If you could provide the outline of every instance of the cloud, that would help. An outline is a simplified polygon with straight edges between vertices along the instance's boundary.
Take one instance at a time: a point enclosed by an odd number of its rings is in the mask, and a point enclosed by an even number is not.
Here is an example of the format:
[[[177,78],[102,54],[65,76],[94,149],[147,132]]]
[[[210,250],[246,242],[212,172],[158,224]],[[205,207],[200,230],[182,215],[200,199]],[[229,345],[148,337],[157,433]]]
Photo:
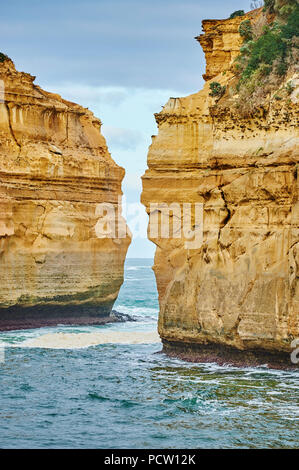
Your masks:
[[[0,33],[1,49],[14,59],[18,68],[39,76],[43,81],[48,80],[55,82],[59,80],[73,81],[76,76],[76,81],[95,86],[115,86],[157,88],[178,88],[190,93],[196,89],[203,73],[204,57],[200,46],[193,38],[201,32],[201,22],[203,18],[228,17],[232,11],[242,8],[246,10],[249,6],[248,0],[213,0],[208,3],[204,0],[153,0],[149,3],[145,0],[53,0],[49,2],[15,0],[11,2],[1,2],[1,18],[2,22]]]
[[[86,84],[70,82],[61,82],[63,83],[45,85],[46,89],[54,91],[57,90],[64,99],[82,104],[85,106],[95,107],[97,105],[108,105],[116,107],[122,103],[128,96],[128,90],[123,87],[109,87],[94,86]]]
[[[143,142],[144,138],[143,134],[139,131],[134,129],[121,128],[110,126],[103,125],[102,132],[106,139],[109,147],[111,149],[134,150]]]
[[[133,173],[129,173],[127,172],[123,181],[123,188],[125,192],[129,190],[132,191],[136,191],[135,196],[136,196],[134,201],[139,202],[139,195],[142,189],[142,185],[141,176],[140,174]]]

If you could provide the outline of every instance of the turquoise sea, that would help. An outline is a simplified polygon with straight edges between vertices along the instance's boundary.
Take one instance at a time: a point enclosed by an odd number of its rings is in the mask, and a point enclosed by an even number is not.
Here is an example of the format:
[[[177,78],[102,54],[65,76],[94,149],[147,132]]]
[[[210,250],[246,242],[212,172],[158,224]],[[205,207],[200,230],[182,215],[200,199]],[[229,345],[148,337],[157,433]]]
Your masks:
[[[0,448],[196,448],[298,448],[298,372],[270,370],[266,366],[257,368],[238,368],[213,364],[192,364],[169,358],[160,352],[161,346],[156,334],[158,306],[154,275],[151,269],[152,259],[128,259],[126,263],[125,278],[115,309],[134,316],[137,321],[93,327],[60,326],[56,327],[0,333],[0,340],[4,346],[1,352],[4,362],[0,363]]]

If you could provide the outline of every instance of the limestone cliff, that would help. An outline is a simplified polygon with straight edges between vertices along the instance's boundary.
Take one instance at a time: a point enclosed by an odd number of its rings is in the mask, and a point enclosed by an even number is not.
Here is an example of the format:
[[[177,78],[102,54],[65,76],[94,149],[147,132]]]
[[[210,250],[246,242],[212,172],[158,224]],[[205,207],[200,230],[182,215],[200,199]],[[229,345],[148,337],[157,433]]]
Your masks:
[[[203,203],[203,245],[197,249],[186,249],[183,238],[166,239],[159,236],[152,239],[157,246],[154,267],[158,287],[160,308],[159,331],[166,352],[180,352],[184,357],[222,361],[237,356],[239,362],[267,361],[272,356],[289,365],[292,340],[299,336],[299,216],[297,165],[298,157],[298,75],[286,76],[284,86],[291,78],[295,88],[288,98],[276,99],[271,94],[265,106],[260,108],[250,117],[242,117],[232,105],[234,97],[231,86],[235,80],[233,62],[243,41],[238,32],[243,16],[229,20],[203,21],[204,34],[198,38],[206,55],[206,81],[203,90],[185,98],[171,98],[160,113],[155,114],[159,132],[153,139],[148,154],[148,169],[143,177],[142,201],[151,214],[150,203]],[[214,81],[226,86],[226,94],[219,100],[210,96],[210,84]],[[257,11],[248,14],[245,19],[259,15]]]
[[[95,228],[100,216],[97,212],[98,204],[103,202],[112,204],[118,209],[124,170],[112,160],[101,132],[101,122],[88,109],[64,100],[58,95],[46,92],[34,84],[34,77],[26,73],[17,72],[11,60],[3,58],[0,64],[0,273],[0,328],[26,326],[34,323],[49,324],[72,321],[81,322],[102,319],[109,315],[123,280],[124,261],[130,238],[98,238]]]

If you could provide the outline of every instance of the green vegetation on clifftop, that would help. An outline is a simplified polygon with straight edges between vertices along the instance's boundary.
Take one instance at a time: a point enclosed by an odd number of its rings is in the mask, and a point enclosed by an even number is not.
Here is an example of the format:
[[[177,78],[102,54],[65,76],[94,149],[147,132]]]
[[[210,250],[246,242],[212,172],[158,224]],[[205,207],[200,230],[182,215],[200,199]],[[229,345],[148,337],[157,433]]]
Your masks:
[[[248,18],[241,23],[239,29],[240,35],[245,39],[235,63],[235,69],[239,78],[237,88],[239,95],[237,106],[244,113],[251,112],[260,105],[268,94],[279,88],[287,72],[291,69],[295,71],[298,66],[299,52],[299,6],[296,0],[266,0],[264,9],[259,18],[252,22]]]
[[[0,53],[0,63],[2,63],[9,58],[8,57],[8,56],[1,52]]]

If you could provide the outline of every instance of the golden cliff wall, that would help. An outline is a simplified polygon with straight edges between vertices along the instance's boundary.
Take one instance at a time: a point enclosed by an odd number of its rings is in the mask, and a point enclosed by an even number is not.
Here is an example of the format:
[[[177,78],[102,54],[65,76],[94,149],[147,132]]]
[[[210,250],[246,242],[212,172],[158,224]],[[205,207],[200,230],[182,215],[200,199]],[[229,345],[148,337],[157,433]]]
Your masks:
[[[242,41],[238,33],[238,25],[245,17],[228,20],[204,22],[205,35],[198,38],[206,53],[206,82],[202,91],[185,98],[171,98],[160,113],[156,115],[159,132],[153,139],[148,154],[148,169],[143,177],[142,201],[151,214],[151,203],[203,203],[203,245],[198,249],[185,249],[184,239],[151,238],[157,246],[154,266],[160,302],[159,330],[166,352],[182,352],[183,357],[196,357],[200,360],[223,360],[235,352],[241,362],[247,357],[251,363],[258,357],[281,357],[283,362],[290,362],[291,341],[299,335],[299,215],[297,167],[298,157],[298,76],[290,77],[297,86],[288,101],[271,99],[267,109],[261,109],[260,114],[250,119],[242,118],[231,109],[229,96],[224,97],[221,108],[209,94],[211,80],[226,85],[234,79],[231,64]]]
[[[0,98],[0,322],[0,328],[8,324],[25,324],[33,318],[43,317],[42,323],[51,324],[57,316],[60,322],[67,318],[75,318],[84,322],[90,317],[100,318],[109,315],[123,280],[123,267],[126,253],[130,240],[129,236],[120,239],[98,238],[95,228],[98,221],[97,204],[103,202],[113,204],[117,209],[124,172],[112,159],[100,131],[101,123],[89,110],[64,100],[60,96],[46,92],[33,83],[35,77],[17,71],[9,59],[0,64],[0,79],[4,85],[4,94]]]

